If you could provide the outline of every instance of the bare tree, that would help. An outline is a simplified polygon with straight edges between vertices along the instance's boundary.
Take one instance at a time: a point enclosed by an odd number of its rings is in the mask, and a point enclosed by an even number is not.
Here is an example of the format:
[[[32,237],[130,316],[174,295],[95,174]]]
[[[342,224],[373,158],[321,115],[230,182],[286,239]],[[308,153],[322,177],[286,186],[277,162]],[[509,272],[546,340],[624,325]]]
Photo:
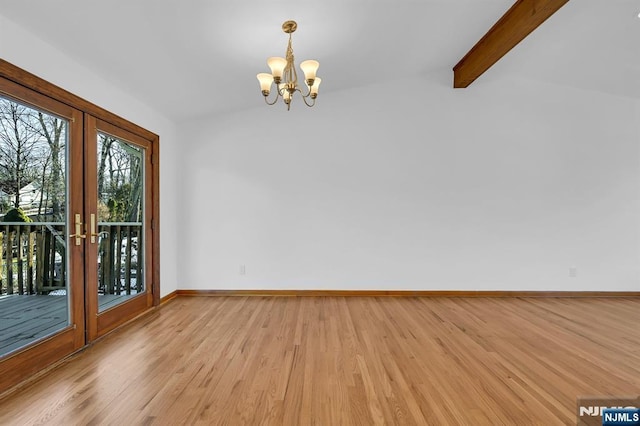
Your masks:
[[[58,217],[61,213],[61,205],[64,200],[64,171],[61,160],[61,153],[64,155],[66,135],[66,122],[54,116],[38,112],[38,121],[40,125],[40,132],[47,142],[50,151],[49,155],[51,167],[47,188],[47,192],[49,196],[54,217]],[[48,167],[43,167],[43,176],[45,175],[45,171]],[[42,192],[44,193],[44,184]]]
[[[23,186],[36,180],[42,160],[41,138],[39,133],[33,131],[33,124],[35,117],[35,110],[4,98],[0,98],[0,186],[5,192],[14,196],[13,204],[16,208],[20,207],[20,190]]]
[[[111,155],[111,147],[113,143],[117,141],[115,138],[102,134],[98,134],[98,141],[99,155],[100,157],[98,167],[98,197],[102,197],[104,193],[105,189],[104,187],[105,183],[105,169],[107,164],[107,160]]]
[[[40,217],[46,209],[46,202],[49,200],[45,198],[46,194],[50,193],[51,189],[49,184],[51,182],[47,178],[47,174],[43,172],[41,176],[40,184],[41,188],[38,206],[38,216]],[[43,171],[47,170],[51,156],[48,156],[45,161],[43,165]]]
[[[125,221],[136,222],[140,220],[142,202],[141,201],[143,189],[142,181],[143,177],[142,168],[142,151],[126,142],[107,135],[99,134],[98,145],[99,156],[98,169],[98,194],[100,202],[109,209],[109,217],[104,219],[112,221]]]

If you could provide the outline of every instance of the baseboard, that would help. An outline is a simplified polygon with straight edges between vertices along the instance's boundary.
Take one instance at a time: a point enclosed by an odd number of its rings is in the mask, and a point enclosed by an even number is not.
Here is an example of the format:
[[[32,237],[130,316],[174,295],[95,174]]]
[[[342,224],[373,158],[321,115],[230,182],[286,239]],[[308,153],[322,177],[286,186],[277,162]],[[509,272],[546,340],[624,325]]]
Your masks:
[[[182,296],[284,296],[293,297],[316,296],[328,296],[349,297],[353,296],[366,297],[385,297],[389,296],[396,297],[510,297],[514,298],[521,297],[569,297],[573,298],[614,297],[640,297],[640,292],[584,291],[466,291],[444,290],[326,290],[185,290],[179,289],[169,295]]]
[[[179,290],[176,290],[166,295],[160,299],[160,305],[163,305],[168,302],[177,297],[178,295]]]

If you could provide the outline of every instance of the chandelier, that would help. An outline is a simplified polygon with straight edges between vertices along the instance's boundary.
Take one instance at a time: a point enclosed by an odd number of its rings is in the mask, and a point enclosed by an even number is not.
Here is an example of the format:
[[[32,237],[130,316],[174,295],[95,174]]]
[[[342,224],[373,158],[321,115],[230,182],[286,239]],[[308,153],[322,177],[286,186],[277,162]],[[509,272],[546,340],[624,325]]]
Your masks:
[[[282,28],[285,33],[289,34],[289,39],[286,54],[286,58],[278,57],[271,57],[267,59],[267,63],[271,70],[271,74],[267,73],[261,73],[257,75],[263,96],[267,105],[274,105],[281,97],[287,106],[287,110],[290,110],[291,103],[293,96],[296,92],[300,93],[305,104],[309,107],[313,107],[318,94],[318,88],[322,80],[316,77],[316,72],[319,66],[319,62],[314,60],[307,60],[302,62],[300,66],[305,76],[304,93],[298,84],[297,73],[294,64],[294,58],[292,46],[292,33],[296,31],[297,27],[297,22],[289,20],[283,23]],[[268,97],[271,91],[271,87],[274,82],[276,86],[276,95],[273,101],[269,101]]]

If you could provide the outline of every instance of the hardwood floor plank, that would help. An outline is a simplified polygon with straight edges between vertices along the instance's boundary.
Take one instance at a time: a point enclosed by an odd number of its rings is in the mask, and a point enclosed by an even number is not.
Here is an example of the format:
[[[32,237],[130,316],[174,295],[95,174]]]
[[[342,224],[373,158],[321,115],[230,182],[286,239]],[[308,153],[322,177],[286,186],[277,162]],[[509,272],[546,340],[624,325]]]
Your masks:
[[[178,297],[157,311],[108,336],[29,386],[0,401],[0,425],[126,424],[131,425],[177,424],[276,425],[322,424],[357,425],[386,424],[416,425],[575,424],[576,398],[586,395],[640,395],[640,300],[636,298],[504,298],[266,297]]]

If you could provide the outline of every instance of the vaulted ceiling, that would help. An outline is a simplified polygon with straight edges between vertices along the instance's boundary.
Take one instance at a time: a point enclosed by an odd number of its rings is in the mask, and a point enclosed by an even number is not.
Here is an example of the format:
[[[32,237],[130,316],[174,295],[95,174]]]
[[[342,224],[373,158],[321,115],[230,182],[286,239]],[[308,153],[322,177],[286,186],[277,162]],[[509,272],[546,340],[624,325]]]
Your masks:
[[[512,4],[514,0],[334,0],[321,2],[248,0],[240,2],[188,1],[89,2],[82,0],[37,1],[33,0],[0,0],[0,14],[22,26],[92,70],[175,120],[254,107],[263,103],[255,75],[268,70],[265,61],[268,56],[284,56],[287,38],[280,28],[283,21],[294,18],[299,24],[292,38],[297,64],[305,59],[318,59],[321,65],[318,73],[323,79],[320,96],[355,86],[373,85],[381,94],[395,90],[412,90],[397,86],[398,81],[451,69]],[[640,4],[635,0],[575,0],[568,3],[475,82],[468,90],[487,81],[513,76],[640,99]]]

